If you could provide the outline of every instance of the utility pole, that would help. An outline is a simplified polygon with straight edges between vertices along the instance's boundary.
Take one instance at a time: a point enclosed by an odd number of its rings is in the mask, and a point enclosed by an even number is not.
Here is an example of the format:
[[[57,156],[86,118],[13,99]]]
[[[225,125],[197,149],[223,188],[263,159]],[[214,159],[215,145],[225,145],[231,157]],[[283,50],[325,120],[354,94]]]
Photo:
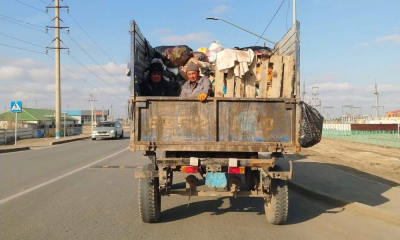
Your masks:
[[[325,116],[325,112],[326,112],[326,118],[327,120],[334,119],[334,107],[332,106],[326,106],[328,107],[323,107],[323,116]],[[325,111],[325,109],[330,110],[331,110],[331,116],[328,111]]]
[[[345,117],[345,122],[352,123],[353,121],[354,116],[353,111],[354,106],[352,105],[343,105],[342,108],[342,118]],[[350,113],[346,112],[345,113],[345,109],[349,109],[350,111]]]
[[[36,109],[38,109],[37,104],[37,98],[36,101]]]
[[[110,120],[113,121],[114,120],[113,117],[113,107],[111,104],[111,109]]]
[[[104,104],[102,107],[102,121],[105,121],[104,106]]]
[[[293,24],[294,26],[297,22],[297,18],[296,7],[296,0],[293,0]]]
[[[319,112],[321,112],[321,101],[318,97],[318,91],[317,93],[318,87],[318,86],[316,87],[312,87],[313,92],[312,95],[312,104],[311,102],[312,107],[316,108],[314,109],[319,109]]]
[[[374,95],[376,95],[376,105],[371,107],[374,108],[375,108],[376,114],[375,113],[377,120],[379,117],[379,108],[383,108],[384,109],[384,106],[379,106],[379,92],[378,94],[376,79],[375,82],[375,90]],[[383,111],[384,114],[384,110]]]
[[[126,109],[125,116],[125,124],[129,123],[128,122],[128,108],[126,104],[125,107],[125,111]]]
[[[56,119],[55,126],[55,138],[60,140],[61,136],[61,85],[60,80],[61,76],[60,71],[60,49],[66,49],[60,47],[60,29],[69,27],[60,27],[60,20],[59,16],[60,8],[69,8],[66,6],[59,6],[59,0],[54,0],[55,6],[48,6],[46,11],[47,13],[48,8],[54,8],[55,12],[55,17],[53,20],[56,22],[54,27],[50,26],[46,27],[54,28],[55,32],[55,39],[53,40],[55,43],[55,47],[50,49],[55,49],[55,121]],[[47,49],[46,52],[47,54]]]
[[[306,89],[305,82],[303,83],[303,87],[302,98],[303,102],[306,102],[305,96],[306,92]]]
[[[94,105],[93,105],[96,100],[97,102],[96,98],[95,100],[92,93],[90,96],[90,98],[91,99],[87,100],[91,102],[91,133],[93,133],[93,119],[94,109]]]

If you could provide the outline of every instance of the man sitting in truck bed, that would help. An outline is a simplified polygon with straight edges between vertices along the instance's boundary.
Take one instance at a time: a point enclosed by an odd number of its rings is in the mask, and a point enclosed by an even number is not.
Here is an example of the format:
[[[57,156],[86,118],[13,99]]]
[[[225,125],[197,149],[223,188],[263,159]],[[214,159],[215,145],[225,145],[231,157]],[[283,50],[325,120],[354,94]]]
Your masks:
[[[204,76],[200,77],[199,74],[199,69],[197,65],[195,63],[191,62],[192,63],[189,63],[186,70],[188,79],[184,84],[182,87],[181,95],[179,96],[184,97],[197,97],[199,101],[205,101],[208,96],[212,94],[212,88],[211,83],[208,77]]]
[[[141,96],[176,96],[176,95],[173,90],[172,87],[171,83],[164,79],[163,76],[163,67],[161,63],[155,62],[156,63],[151,63],[149,69],[149,73],[150,77],[146,81],[142,82],[140,86]]]

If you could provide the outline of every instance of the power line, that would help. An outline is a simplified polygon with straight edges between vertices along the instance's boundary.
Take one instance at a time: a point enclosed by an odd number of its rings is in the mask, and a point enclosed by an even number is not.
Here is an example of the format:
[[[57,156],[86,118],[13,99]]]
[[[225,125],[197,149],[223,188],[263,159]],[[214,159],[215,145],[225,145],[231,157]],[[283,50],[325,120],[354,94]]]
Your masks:
[[[45,11],[41,10],[30,5],[25,3],[18,0],[15,0],[15,1],[27,6],[38,11],[42,12],[47,14]]]
[[[96,42],[83,28],[75,19],[71,14],[67,12],[67,13],[71,18],[79,27],[89,38],[107,57],[115,64],[121,69],[123,70],[124,69],[120,68],[118,64],[103,50]]]
[[[4,34],[0,32],[0,36],[1,35],[17,40],[28,44],[32,44],[31,45],[43,48],[47,48],[33,43],[22,40],[8,35]]]
[[[53,100],[53,98],[42,97],[38,96],[40,97],[32,95],[23,91],[22,91],[24,94],[33,98],[38,99],[49,100]],[[0,89],[0,91],[8,92],[11,93],[15,94],[15,92],[3,89]],[[77,101],[81,102],[83,100],[73,99],[66,99],[69,101]]]
[[[123,84],[116,78],[111,74],[102,66],[83,48],[70,34],[66,35],[78,46],[81,50],[82,51],[91,59],[102,69],[112,77],[124,87],[128,87]],[[106,83],[110,85],[109,83],[105,81]]]
[[[270,25],[280,9],[285,1],[286,0],[283,0],[279,7],[272,18],[267,26],[261,35],[261,36],[257,41],[255,45],[257,45],[259,41],[266,31]]]
[[[117,98],[121,100],[124,100],[111,94],[99,88],[83,78],[78,75],[74,72],[68,68],[61,64],[60,65],[68,71],[76,76],[80,79],[84,81],[93,87],[113,97]],[[54,60],[54,58],[48,55],[47,56]]]
[[[0,45],[7,46],[8,47],[17,49],[27,51],[36,53],[41,54],[46,54],[43,52],[44,53],[40,52],[39,52],[32,50],[26,49],[17,47],[4,44],[0,43]]]
[[[5,16],[7,15],[0,14],[0,16],[1,16],[11,19],[15,21],[21,22],[26,24],[38,27],[43,28],[43,26],[38,26],[40,25],[33,24],[26,22],[25,22],[21,20],[16,19],[11,17]]]
[[[54,93],[47,92],[30,88],[22,86],[12,83],[8,83],[2,82],[0,85],[1,85],[18,89],[34,93],[39,94],[51,96],[54,96]],[[67,96],[66,100],[75,100],[76,98],[77,97],[72,98],[68,98]],[[83,96],[78,96],[81,97]]]
[[[112,85],[105,80],[98,76],[98,75],[88,68],[81,62],[77,59],[71,54],[70,53],[70,57],[80,64],[83,67],[94,75],[105,83],[112,87],[116,87]],[[122,92],[121,92],[121,93],[125,94]]]
[[[42,0],[38,0],[40,1],[46,4],[46,5],[50,5],[51,4]]]
[[[12,21],[4,18],[0,17],[0,19],[13,23],[17,25],[23,26],[24,27],[29,28],[36,31],[46,33],[45,31],[39,30],[25,25],[18,23]]]

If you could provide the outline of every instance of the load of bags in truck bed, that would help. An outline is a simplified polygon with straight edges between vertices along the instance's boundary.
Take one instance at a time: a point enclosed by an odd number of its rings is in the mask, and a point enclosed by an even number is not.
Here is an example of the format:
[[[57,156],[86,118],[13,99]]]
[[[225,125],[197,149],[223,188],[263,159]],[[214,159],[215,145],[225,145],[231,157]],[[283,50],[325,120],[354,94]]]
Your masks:
[[[230,69],[233,69],[235,78],[236,77],[244,78],[245,74],[251,70],[250,66],[256,58],[257,64],[255,73],[256,77],[256,80],[254,88],[258,88],[258,84],[261,78],[261,60],[270,57],[272,53],[271,49],[266,47],[254,46],[244,48],[224,49],[219,41],[213,41],[209,47],[200,47],[195,51],[186,45],[168,46],[159,46],[154,48],[155,52],[153,59],[149,62],[161,62],[164,67],[164,77],[168,80],[173,83],[173,87],[179,95],[180,88],[187,79],[186,70],[189,63],[193,62],[199,67],[201,76],[208,76],[213,85],[213,89],[214,91],[216,86],[215,75],[215,71],[224,71],[226,77]],[[229,86],[219,86],[225,95]],[[272,70],[269,70],[267,78],[271,81],[272,79]]]

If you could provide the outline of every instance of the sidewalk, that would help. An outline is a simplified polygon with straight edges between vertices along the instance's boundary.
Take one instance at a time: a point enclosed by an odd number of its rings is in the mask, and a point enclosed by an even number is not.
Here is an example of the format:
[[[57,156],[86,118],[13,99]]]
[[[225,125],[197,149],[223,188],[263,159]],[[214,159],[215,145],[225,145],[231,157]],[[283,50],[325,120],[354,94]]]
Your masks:
[[[81,140],[88,139],[90,139],[90,135],[86,134],[81,134],[79,135],[78,135],[62,137],[59,139],[55,139],[54,137],[48,138],[36,138],[24,139],[17,141],[17,145],[1,145],[0,148],[0,153],[28,150],[37,148],[41,148],[64,143]]]
[[[292,155],[285,155],[285,159],[279,159],[278,164],[285,169],[289,168],[289,160],[293,161],[294,178],[289,182],[292,188],[308,195],[317,195],[317,198],[338,204],[348,209],[354,209],[361,213],[400,224],[400,188],[398,183],[389,181],[389,185],[387,179],[382,179],[382,182],[375,181],[360,177],[344,171],[339,170],[331,166],[333,164],[322,163],[318,162],[317,156],[303,154],[298,156]],[[352,169],[353,173],[356,170]]]

